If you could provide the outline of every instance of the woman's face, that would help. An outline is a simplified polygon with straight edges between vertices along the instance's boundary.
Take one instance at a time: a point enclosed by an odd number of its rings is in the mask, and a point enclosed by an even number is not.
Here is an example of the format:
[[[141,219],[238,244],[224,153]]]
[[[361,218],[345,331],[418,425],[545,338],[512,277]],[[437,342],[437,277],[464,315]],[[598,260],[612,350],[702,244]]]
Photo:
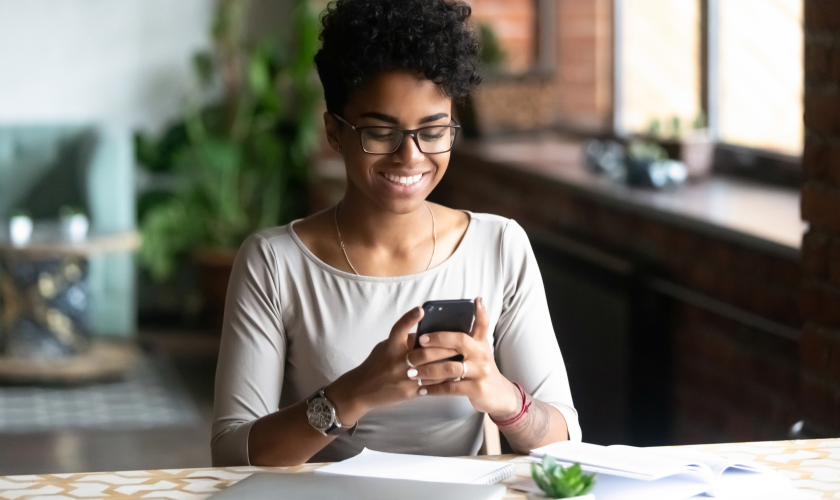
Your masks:
[[[347,190],[354,190],[385,210],[394,213],[409,213],[417,209],[444,175],[451,153],[425,154],[420,151],[411,136],[405,136],[398,150],[392,154],[376,155],[367,153],[362,149],[358,133],[328,114],[325,118],[328,137],[333,148],[341,151],[345,161],[349,186]],[[374,126],[387,126],[410,130],[432,125],[449,125],[451,121],[451,100],[442,94],[433,82],[402,72],[386,72],[373,77],[353,95],[345,107],[343,118],[357,127]]]

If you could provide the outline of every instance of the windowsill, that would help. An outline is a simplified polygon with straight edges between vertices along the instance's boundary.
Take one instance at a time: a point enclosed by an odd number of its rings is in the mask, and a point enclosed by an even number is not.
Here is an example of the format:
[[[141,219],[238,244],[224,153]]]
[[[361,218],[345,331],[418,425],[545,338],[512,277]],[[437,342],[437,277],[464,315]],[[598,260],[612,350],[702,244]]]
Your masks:
[[[626,211],[634,212],[792,260],[798,260],[803,234],[807,226],[800,218],[800,193],[796,189],[766,185],[755,182],[715,174],[706,180],[690,183],[674,191],[658,191],[619,185],[585,170],[583,144],[582,140],[547,134],[532,138],[512,137],[462,141],[454,154],[470,156],[485,162],[516,169],[575,191],[581,195]]]

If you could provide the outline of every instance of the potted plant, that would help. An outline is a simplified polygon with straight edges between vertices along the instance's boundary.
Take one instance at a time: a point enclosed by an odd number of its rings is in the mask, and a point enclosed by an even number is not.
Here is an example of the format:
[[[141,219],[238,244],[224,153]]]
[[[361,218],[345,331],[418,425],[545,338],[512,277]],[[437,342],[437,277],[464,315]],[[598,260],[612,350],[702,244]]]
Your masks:
[[[529,494],[529,499],[552,499],[575,498],[579,500],[595,500],[595,496],[590,493],[595,483],[594,474],[583,474],[579,462],[567,468],[559,465],[553,457],[545,456],[541,464],[531,463],[531,469],[533,478],[538,487],[542,490],[543,494]]]
[[[321,92],[312,61],[318,46],[318,17],[309,1],[295,0],[289,26],[291,36],[285,40],[265,38],[249,44],[245,35],[247,0],[219,0],[213,29],[214,51],[194,56],[194,67],[204,90],[222,86],[222,99],[208,105],[188,107],[182,120],[171,127],[157,141],[139,133],[135,139],[138,161],[151,171],[168,175],[175,189],[146,192],[137,203],[143,241],[139,256],[141,264],[157,282],[170,278],[183,257],[189,257],[196,265],[206,307],[214,324],[220,324],[228,278],[236,250],[244,239],[258,230],[287,222],[304,214],[308,157],[317,144],[317,113],[321,100]]]
[[[10,240],[14,246],[22,246],[28,243],[31,237],[33,229],[33,222],[29,212],[23,209],[16,209],[12,211],[9,223],[9,228]]]
[[[483,74],[496,74],[500,72],[506,58],[493,27],[485,23],[478,23],[478,37],[480,45],[480,51],[478,59],[480,69]],[[464,101],[455,103],[455,113],[461,127],[464,136],[473,138],[481,135],[479,110],[475,109],[477,104],[473,96],[468,96]]]
[[[663,130],[662,123],[658,118],[651,120],[648,129],[648,138],[656,142],[667,151],[668,158],[681,161],[686,166],[688,177],[692,179],[698,179],[708,176],[713,165],[715,145],[707,128],[705,115],[701,112],[694,120],[690,129],[686,130],[679,116],[673,116],[670,120],[670,129],[668,133]]]
[[[61,230],[64,237],[74,242],[79,242],[86,239],[89,227],[89,220],[86,214],[81,208],[73,206],[65,205],[60,208],[59,213],[59,218]]]

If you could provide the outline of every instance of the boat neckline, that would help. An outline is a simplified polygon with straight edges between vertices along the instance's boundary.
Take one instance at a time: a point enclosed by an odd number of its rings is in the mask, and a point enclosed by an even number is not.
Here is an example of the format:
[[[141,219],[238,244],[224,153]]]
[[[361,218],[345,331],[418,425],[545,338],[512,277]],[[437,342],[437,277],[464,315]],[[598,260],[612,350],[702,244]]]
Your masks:
[[[304,254],[312,261],[321,268],[331,274],[347,279],[355,281],[380,282],[390,282],[388,283],[417,280],[437,273],[449,266],[450,262],[454,260],[463,252],[463,248],[471,235],[473,229],[475,218],[472,212],[465,210],[460,210],[468,215],[470,219],[466,230],[454,252],[444,261],[436,266],[421,272],[407,275],[395,276],[385,276],[381,277],[373,276],[359,275],[340,270],[329,265],[314,254],[299,238],[294,229],[294,225],[304,219],[298,219],[289,223],[289,234]]]

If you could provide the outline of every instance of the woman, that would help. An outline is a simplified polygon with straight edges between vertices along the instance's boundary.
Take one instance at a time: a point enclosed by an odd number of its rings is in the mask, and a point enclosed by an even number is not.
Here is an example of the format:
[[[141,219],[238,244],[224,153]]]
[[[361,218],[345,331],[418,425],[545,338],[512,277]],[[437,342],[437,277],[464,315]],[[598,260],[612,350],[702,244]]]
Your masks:
[[[346,194],[337,206],[292,224],[260,232],[246,241],[237,256],[228,293],[218,371],[212,446],[214,464],[283,466],[312,461],[337,461],[353,456],[366,447],[381,451],[448,456],[476,454],[481,444],[484,413],[490,414],[517,453],[564,439],[581,439],[564,366],[551,325],[539,271],[524,231],[514,221],[491,215],[466,213],[424,201],[446,171],[457,128],[452,116],[452,99],[463,99],[479,81],[475,66],[478,45],[468,21],[470,6],[446,0],[337,0],[323,16],[322,47],[315,59],[326,97],[325,127],[329,145],[343,157],[348,179]],[[413,330],[424,314],[418,306],[427,300],[475,298],[476,314],[472,333],[440,332],[420,336],[421,348],[414,349]],[[464,362],[445,360],[460,353]]]

